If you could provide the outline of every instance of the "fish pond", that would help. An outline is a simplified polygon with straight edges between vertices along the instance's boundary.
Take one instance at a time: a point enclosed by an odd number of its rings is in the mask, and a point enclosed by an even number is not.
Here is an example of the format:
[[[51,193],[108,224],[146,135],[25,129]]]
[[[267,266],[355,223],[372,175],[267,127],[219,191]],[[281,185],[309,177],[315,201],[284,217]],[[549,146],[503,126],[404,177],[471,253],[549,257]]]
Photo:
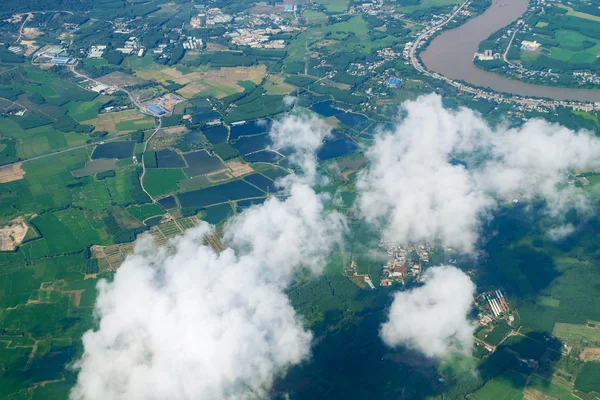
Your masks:
[[[204,210],[206,215],[203,219],[207,222],[213,225],[217,225],[222,222],[230,216],[233,215],[233,209],[229,203],[217,205],[215,206],[209,207]]]
[[[245,159],[249,162],[258,162],[273,163],[277,162],[283,158],[280,155],[272,151],[264,150],[244,156]]]
[[[156,151],[156,155],[158,168],[181,168],[187,166],[180,154],[173,150],[169,149],[164,150]]]
[[[177,207],[177,203],[175,198],[173,197],[175,196],[169,196],[158,200],[158,202],[163,208],[168,209],[172,209]]]
[[[230,140],[235,140],[242,136],[248,136],[266,132],[270,131],[273,121],[269,119],[260,119],[240,124],[232,125],[230,128]]]
[[[91,158],[94,159],[112,158],[121,159],[133,156],[134,146],[135,148],[135,142],[131,141],[120,141],[118,142],[113,142],[101,144],[97,145],[93,153]]]
[[[238,180],[221,185],[183,193],[177,195],[181,206],[185,208],[197,208],[209,206],[214,204],[223,203],[232,200],[238,200],[255,197],[261,197],[265,195],[263,192],[243,180]]]
[[[329,100],[330,101],[326,101],[318,103],[317,103],[310,107],[311,110],[325,117],[336,116],[342,113],[343,113],[343,111],[336,108],[332,107],[333,102]]]
[[[270,193],[274,193],[278,191],[280,187],[277,187],[273,181],[264,176],[260,174],[256,173],[257,174],[252,174],[245,177],[244,176],[244,180],[252,184],[265,192]]]
[[[347,137],[337,139],[326,143],[318,150],[317,155],[319,160],[322,161],[347,155],[353,152],[358,149],[358,144],[352,140]]]
[[[344,112],[346,113],[339,114],[335,116],[339,121],[348,126],[353,127],[354,127],[363,123],[369,119],[364,115],[350,112]]]
[[[208,141],[213,145],[225,142],[227,140],[228,132],[227,126],[219,125],[218,126],[214,126],[202,129],[202,132]]]
[[[236,141],[232,146],[241,154],[247,154],[259,151],[264,149],[271,144],[271,140],[269,134],[263,134],[259,135],[247,137],[243,137]]]
[[[203,150],[193,152],[184,154],[184,157],[189,167],[183,169],[187,177],[191,177],[205,174],[225,168],[225,166],[218,157],[212,156]]]

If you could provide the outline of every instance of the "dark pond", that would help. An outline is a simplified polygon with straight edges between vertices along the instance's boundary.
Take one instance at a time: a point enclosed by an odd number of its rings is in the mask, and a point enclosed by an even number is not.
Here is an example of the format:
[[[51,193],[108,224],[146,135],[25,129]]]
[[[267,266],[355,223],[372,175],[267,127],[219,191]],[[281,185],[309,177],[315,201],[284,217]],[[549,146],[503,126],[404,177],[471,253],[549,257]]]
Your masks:
[[[113,142],[97,145],[92,155],[91,159],[110,158],[116,158],[121,159],[126,158],[132,156],[135,145],[134,141],[125,141],[121,142]]]
[[[160,151],[156,152],[157,162],[158,168],[181,168],[186,166],[185,162],[179,153],[170,149],[160,150]]]
[[[253,186],[242,180],[238,180],[221,185],[183,193],[177,195],[181,206],[185,208],[196,208],[209,206],[213,204],[222,203],[231,200],[238,200],[253,197],[259,197],[264,196],[264,193]]]
[[[262,190],[267,193],[276,193],[279,189],[273,181],[260,174],[252,174],[245,177],[244,176],[244,180],[254,185]]]
[[[183,169],[183,170],[187,177],[202,175],[219,170],[225,167],[218,157],[211,156],[204,150],[202,150],[184,154],[184,157],[189,167]]]
[[[261,119],[239,124],[230,126],[230,140],[234,140],[242,136],[246,136],[253,135],[265,132],[268,132],[271,128],[273,121],[269,119]]]
[[[250,154],[243,157],[249,162],[261,162],[274,163],[278,161],[282,158],[279,154],[268,150],[262,151]]]
[[[326,101],[318,103],[317,103],[310,107],[311,110],[325,117],[335,116],[341,113],[342,113],[342,111],[336,108],[332,108],[332,101]]]
[[[207,140],[212,144],[218,144],[226,141],[228,133],[227,127],[221,125],[217,125],[219,126],[214,126],[202,129],[202,131]]]
[[[247,137],[243,137],[237,140],[232,146],[241,154],[246,154],[258,151],[266,148],[271,142],[269,134],[263,134],[259,135]]]
[[[176,199],[172,196],[169,196],[162,199],[158,200],[158,202],[163,208],[168,209],[172,209],[176,207],[177,207]]]
[[[343,156],[351,153],[358,149],[358,145],[353,141],[346,137],[334,140],[326,143],[318,150],[317,155],[319,160],[322,161]]]

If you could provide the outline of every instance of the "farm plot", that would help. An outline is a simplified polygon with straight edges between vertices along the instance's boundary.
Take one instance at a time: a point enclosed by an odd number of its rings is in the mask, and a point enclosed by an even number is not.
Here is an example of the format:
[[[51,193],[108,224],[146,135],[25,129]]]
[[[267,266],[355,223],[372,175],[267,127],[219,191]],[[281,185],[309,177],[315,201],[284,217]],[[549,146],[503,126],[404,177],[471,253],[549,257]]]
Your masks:
[[[19,163],[14,164],[0,167],[0,183],[6,183],[18,180],[23,179],[25,172],[22,168],[22,163]]]
[[[246,163],[245,163],[241,161],[228,161],[227,166],[231,169],[233,177],[238,177],[246,174],[251,173],[254,171],[252,167]]]
[[[142,79],[125,73],[123,72],[117,71],[108,74],[96,79],[98,81],[108,86],[117,86],[122,87],[127,86],[140,85],[146,82]]]
[[[221,185],[179,194],[177,196],[182,207],[199,208],[234,200],[239,200],[247,198],[259,197],[263,197],[265,194],[253,186],[242,180],[239,180]]]
[[[91,176],[99,173],[117,169],[117,159],[101,158],[102,159],[92,160],[88,161],[85,168],[79,169],[72,171],[73,176],[77,178],[81,178],[87,176]],[[126,156],[127,157],[131,156],[131,152]]]
[[[176,92],[187,98],[191,98],[197,95],[211,95],[217,98],[221,98],[234,93],[242,92],[245,89],[237,83],[240,81],[251,81],[257,85],[261,82],[266,73],[266,65],[258,65],[260,66],[242,67],[224,67],[214,70],[210,70],[206,72],[196,72],[182,76],[190,81],[182,88]]]
[[[148,218],[163,215],[165,211],[161,207],[155,204],[143,204],[145,205],[131,206],[127,208],[128,213],[140,221],[143,221]]]
[[[496,377],[495,377],[484,385],[484,386],[469,397],[475,400],[496,400],[500,399],[507,400],[519,400],[523,399],[522,389],[525,385],[526,381],[526,376],[513,371],[508,371]]]
[[[121,142],[113,142],[97,145],[93,152],[92,156],[92,160],[101,159],[121,159],[131,157],[135,146],[135,142],[131,141],[125,141]]]
[[[179,189],[178,182],[186,178],[181,169],[169,168],[171,169],[147,169],[144,179],[144,188],[153,196],[158,196],[173,192]]]
[[[141,129],[149,129],[153,127],[155,123],[154,119],[152,117],[142,114],[136,110],[127,110],[113,113],[100,114],[97,118],[87,120],[82,122],[84,124],[93,125],[96,131],[106,131],[111,133],[122,134]]]
[[[600,327],[598,323],[581,324],[556,323],[552,333],[559,338],[570,345],[580,345],[578,344],[591,345],[596,344],[600,345]]]
[[[100,109],[113,98],[109,96],[99,95],[96,99],[89,101],[75,101],[67,103],[65,106],[67,110],[67,115],[79,122],[90,120],[97,118],[99,113]]]
[[[210,155],[204,150],[183,154],[188,167],[184,169],[186,176],[191,177],[202,175],[224,169],[225,167],[219,158]]]

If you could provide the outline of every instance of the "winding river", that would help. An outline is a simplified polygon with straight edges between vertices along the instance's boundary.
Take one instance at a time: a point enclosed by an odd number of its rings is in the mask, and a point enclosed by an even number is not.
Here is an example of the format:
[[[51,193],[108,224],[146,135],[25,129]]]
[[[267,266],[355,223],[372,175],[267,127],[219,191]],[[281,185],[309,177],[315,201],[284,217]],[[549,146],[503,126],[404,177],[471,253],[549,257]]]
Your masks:
[[[481,15],[472,19],[459,27],[443,32],[433,40],[430,44],[420,55],[426,68],[439,73],[451,79],[464,81],[473,85],[484,87],[500,92],[529,97],[544,97],[559,100],[571,100],[600,102],[600,89],[580,89],[562,88],[524,83],[516,80],[509,79],[491,72],[487,72],[479,69],[473,64],[473,56],[478,49],[479,43],[488,37],[494,32],[508,25],[523,15],[527,9],[529,0],[493,0],[493,4]]]

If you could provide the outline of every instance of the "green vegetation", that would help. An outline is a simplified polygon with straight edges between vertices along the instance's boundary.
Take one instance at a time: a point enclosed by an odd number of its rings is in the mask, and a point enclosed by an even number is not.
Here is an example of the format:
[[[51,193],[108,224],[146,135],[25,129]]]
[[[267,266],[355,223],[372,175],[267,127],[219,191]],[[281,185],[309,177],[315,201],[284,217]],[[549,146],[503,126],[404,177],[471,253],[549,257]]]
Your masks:
[[[155,196],[164,195],[179,189],[177,182],[186,178],[185,175],[181,169],[170,168],[168,169],[147,169],[144,178],[144,186],[150,195]]]
[[[138,206],[131,206],[127,208],[128,213],[140,221],[143,221],[148,218],[164,214],[164,210],[156,204],[146,204]]]
[[[600,362],[589,362],[585,363],[575,382],[575,388],[580,391],[585,392],[593,392],[600,393],[600,381],[598,378],[600,375]]]

